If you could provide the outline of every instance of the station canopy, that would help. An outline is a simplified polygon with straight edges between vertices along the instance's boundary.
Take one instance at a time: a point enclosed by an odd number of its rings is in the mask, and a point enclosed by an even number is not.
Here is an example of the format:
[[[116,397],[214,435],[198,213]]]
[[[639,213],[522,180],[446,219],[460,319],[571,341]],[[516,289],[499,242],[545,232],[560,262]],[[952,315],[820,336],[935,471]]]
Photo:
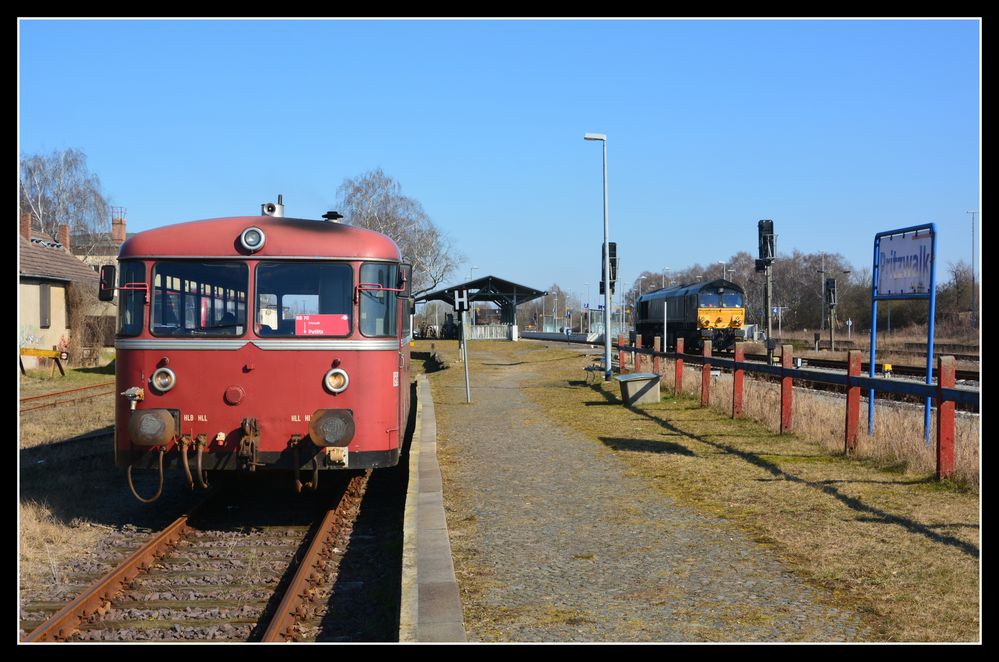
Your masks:
[[[467,290],[469,302],[484,301],[495,303],[501,308],[502,322],[506,324],[516,324],[516,306],[546,295],[548,292],[520,285],[491,275],[452,286],[416,297],[415,303],[427,303],[431,301],[442,301],[454,307],[455,291]]]

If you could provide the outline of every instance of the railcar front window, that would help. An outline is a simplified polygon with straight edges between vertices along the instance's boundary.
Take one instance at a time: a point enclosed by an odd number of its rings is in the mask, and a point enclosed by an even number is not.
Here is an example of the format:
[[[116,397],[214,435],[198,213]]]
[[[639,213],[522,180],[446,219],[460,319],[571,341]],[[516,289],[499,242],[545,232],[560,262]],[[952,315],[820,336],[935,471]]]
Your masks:
[[[144,322],[145,291],[139,290],[123,290],[119,290],[118,332],[119,336],[135,336],[141,333]],[[142,283],[146,280],[144,263],[133,261],[121,262],[121,267],[119,279],[119,287],[132,283]]]
[[[386,263],[369,263],[362,265],[360,273],[360,282],[373,289],[360,289],[360,326],[362,334],[369,337],[395,337],[397,333],[397,293],[389,290],[399,288],[398,265]]]
[[[177,261],[156,263],[153,270],[152,287],[152,313],[151,332],[157,336],[240,336],[245,333],[247,313],[248,266],[241,263]]]
[[[352,328],[352,268],[348,263],[283,263],[260,263],[257,268],[257,299],[256,326],[257,334],[263,337],[349,336]]]

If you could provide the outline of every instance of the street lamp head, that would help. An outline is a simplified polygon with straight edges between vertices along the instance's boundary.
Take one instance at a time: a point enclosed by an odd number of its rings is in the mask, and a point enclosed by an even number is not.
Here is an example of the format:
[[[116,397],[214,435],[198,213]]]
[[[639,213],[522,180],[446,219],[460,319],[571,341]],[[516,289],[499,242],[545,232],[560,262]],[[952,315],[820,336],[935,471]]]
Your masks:
[[[606,134],[594,133],[584,133],[584,139],[587,140],[602,141],[606,141],[607,137]]]

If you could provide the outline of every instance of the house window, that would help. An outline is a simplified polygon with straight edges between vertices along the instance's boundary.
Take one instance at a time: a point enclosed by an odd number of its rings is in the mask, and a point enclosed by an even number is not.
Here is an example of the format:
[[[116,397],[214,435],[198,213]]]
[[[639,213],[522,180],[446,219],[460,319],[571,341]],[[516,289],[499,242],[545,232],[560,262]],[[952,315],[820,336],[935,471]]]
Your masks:
[[[40,285],[40,303],[39,324],[40,328],[50,328],[51,324],[51,288],[50,284],[44,283]]]

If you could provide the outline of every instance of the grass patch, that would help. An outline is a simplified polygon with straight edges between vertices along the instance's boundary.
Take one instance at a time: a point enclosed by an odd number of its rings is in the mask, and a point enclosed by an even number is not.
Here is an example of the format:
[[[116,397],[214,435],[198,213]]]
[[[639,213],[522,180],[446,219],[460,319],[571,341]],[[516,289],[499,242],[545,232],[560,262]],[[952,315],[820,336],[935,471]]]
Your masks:
[[[27,397],[77,388],[114,381],[115,373],[115,363],[112,359],[108,364],[96,367],[66,368],[66,376],[61,376],[57,369],[52,376],[48,369],[34,369],[26,370],[27,374],[19,376],[20,397]]]

